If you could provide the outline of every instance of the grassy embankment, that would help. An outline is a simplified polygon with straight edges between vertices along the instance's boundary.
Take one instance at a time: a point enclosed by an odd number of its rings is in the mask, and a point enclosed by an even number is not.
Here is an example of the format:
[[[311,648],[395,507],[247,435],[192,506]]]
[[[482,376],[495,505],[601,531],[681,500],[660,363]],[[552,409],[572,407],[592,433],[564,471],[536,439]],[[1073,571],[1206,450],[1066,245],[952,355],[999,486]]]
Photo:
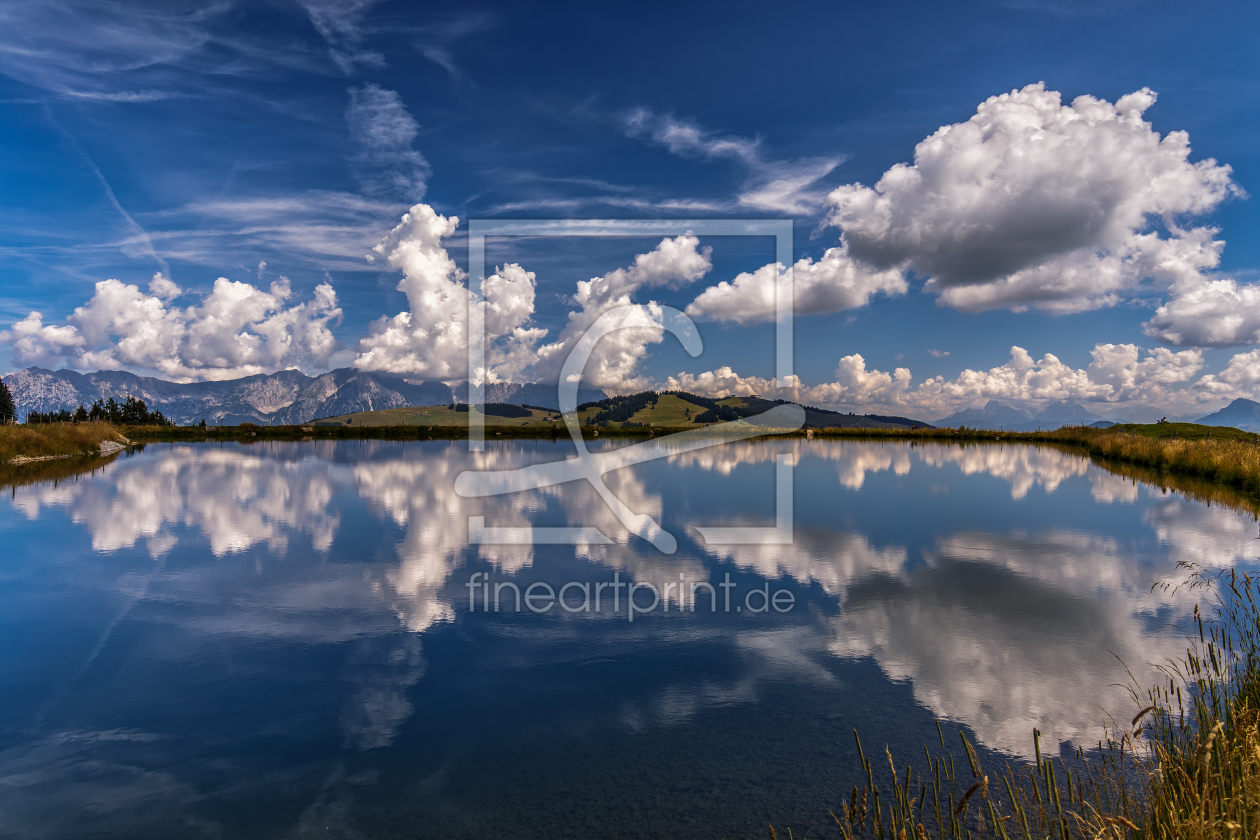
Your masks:
[[[1192,477],[1240,491],[1254,500],[1260,499],[1260,436],[1231,428],[1198,426],[1194,424],[1162,424],[1158,425],[1126,425],[1104,430],[1074,428],[1039,434],[1040,439],[1080,448],[1100,463],[1109,466],[1120,464],[1141,467],[1158,472]]]
[[[0,464],[17,459],[36,459],[61,458],[98,453],[102,443],[109,441],[121,444],[128,442],[115,426],[103,422],[62,423],[27,425],[0,425]]]
[[[1133,718],[1115,727],[1096,750],[1068,758],[1044,755],[1035,729],[1036,763],[987,771],[964,735],[957,761],[941,737],[944,757],[932,755],[926,745],[918,773],[908,765],[900,773],[889,750],[874,762],[857,746],[867,781],[832,813],[841,837],[920,840],[994,837],[1009,840],[1067,840],[1074,838],[1142,838],[1146,840],[1242,840],[1260,835],[1260,602],[1260,584],[1249,576],[1230,571],[1209,578],[1192,568],[1189,586],[1209,588],[1211,608],[1206,619],[1197,607],[1186,656],[1163,667],[1167,681],[1147,690],[1133,690]]]

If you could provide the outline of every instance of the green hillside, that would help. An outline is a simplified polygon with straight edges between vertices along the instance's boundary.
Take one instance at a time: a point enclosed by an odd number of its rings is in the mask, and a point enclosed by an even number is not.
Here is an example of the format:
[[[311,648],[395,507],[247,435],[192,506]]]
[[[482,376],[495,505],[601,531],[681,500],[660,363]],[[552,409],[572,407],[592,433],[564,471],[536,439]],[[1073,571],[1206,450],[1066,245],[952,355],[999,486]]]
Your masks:
[[[362,427],[385,426],[447,426],[464,427],[468,424],[469,413],[456,411],[447,406],[422,406],[397,408],[351,414],[321,419],[311,422],[311,426],[355,426]],[[530,417],[514,418],[487,416],[485,422],[487,426],[518,426],[555,424],[562,425],[559,420],[549,422],[548,417],[559,417],[558,413],[530,408]]]
[[[674,395],[661,395],[655,404],[639,411],[630,418],[629,422],[649,426],[679,427],[693,425],[693,419],[705,409]]]
[[[1210,426],[1191,423],[1160,423],[1158,424],[1120,424],[1110,427],[1107,431],[1131,433],[1144,437],[1162,439],[1197,440],[1236,440],[1254,442],[1260,439],[1260,435],[1231,427]]]
[[[610,398],[581,406],[578,414],[581,425],[618,429],[641,428],[694,428],[719,422],[731,422],[773,410],[779,403],[758,397],[732,397],[716,400],[676,392],[662,393],[643,392],[638,394]],[[407,426],[462,427],[467,425],[468,413],[456,411],[448,406],[419,406],[357,413],[315,420],[312,425],[351,427]],[[818,429],[861,428],[895,430],[927,428],[927,424],[900,417],[847,414],[805,406],[807,427]],[[488,427],[535,427],[564,426],[557,412],[530,408],[528,417],[505,417],[489,414],[485,421]]]

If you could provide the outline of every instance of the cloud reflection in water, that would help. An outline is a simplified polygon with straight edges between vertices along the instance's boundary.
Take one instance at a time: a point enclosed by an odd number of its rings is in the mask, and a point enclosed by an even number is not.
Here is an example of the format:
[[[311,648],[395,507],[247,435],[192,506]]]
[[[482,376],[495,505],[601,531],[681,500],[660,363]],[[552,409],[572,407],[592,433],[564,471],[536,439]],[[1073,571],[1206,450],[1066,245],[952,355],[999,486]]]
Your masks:
[[[1135,671],[1182,649],[1180,635],[1167,626],[1189,603],[1151,587],[1174,578],[1179,559],[1215,567],[1260,559],[1251,524],[1226,510],[1151,492],[1059,449],[1016,446],[956,446],[786,440],[769,443],[745,442],[669,456],[668,462],[610,473],[607,484],[635,511],[652,515],[689,542],[670,558],[630,535],[584,482],[499,497],[466,500],[452,489],[463,470],[511,469],[563,456],[563,446],[507,444],[474,454],[457,444],[212,447],[155,447],[78,483],[20,488],[10,504],[31,522],[64,514],[105,554],[141,548],[151,557],[186,558],[156,579],[146,598],[164,604],[164,620],[201,639],[292,640],[345,647],[341,678],[349,688],[339,723],[346,748],[359,751],[389,746],[412,715],[429,665],[420,639],[437,626],[459,621],[467,606],[464,571],[489,567],[497,576],[542,579],[558,567],[652,580],[721,578],[724,568],[799,585],[819,617],[808,619],[805,605],[781,626],[699,623],[673,612],[641,626],[600,625],[601,644],[614,659],[634,633],[638,644],[686,644],[700,631],[744,661],[744,673],[727,679],[663,677],[649,699],[628,699],[608,724],[637,730],[693,720],[707,708],[757,701],[763,678],[830,686],[836,659],[872,658],[890,679],[910,682],[916,699],[933,714],[965,724],[989,747],[1026,757],[1033,725],[1052,739],[1087,745],[1097,740],[1104,713],[1128,709],[1114,653]],[[797,464],[798,498],[827,499],[841,513],[868,493],[867,520],[797,520],[795,545],[704,548],[692,528],[721,521],[749,470],[764,470],[786,451]],[[497,526],[584,525],[598,527],[615,542],[547,552],[528,546],[467,545],[467,519],[474,514]],[[948,479],[957,500],[982,476],[1008,483],[1010,499],[990,512],[983,528],[928,520],[915,532],[896,521],[908,511],[928,515],[940,498],[931,492]],[[564,638],[580,646],[602,617],[555,612],[498,637],[519,649],[529,667],[563,660]],[[228,558],[248,553],[271,569],[246,582]],[[1079,513],[1108,504],[1115,526],[1082,524]],[[689,489],[704,473],[721,477],[722,491]],[[1036,504],[1035,528],[1016,515]],[[312,559],[301,563],[296,548],[309,542]],[[205,550],[216,562],[188,560]]]

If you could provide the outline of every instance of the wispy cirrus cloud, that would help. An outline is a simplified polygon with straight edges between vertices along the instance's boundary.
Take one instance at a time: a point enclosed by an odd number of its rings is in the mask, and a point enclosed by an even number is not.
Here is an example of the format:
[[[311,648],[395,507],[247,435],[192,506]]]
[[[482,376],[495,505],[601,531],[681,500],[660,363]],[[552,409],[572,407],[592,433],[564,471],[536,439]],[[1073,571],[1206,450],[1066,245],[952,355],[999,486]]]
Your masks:
[[[109,92],[101,91],[66,90],[61,93],[70,98],[104,102],[137,103],[154,102],[181,97],[180,94],[167,91],[151,90]]]
[[[790,160],[769,159],[764,153],[761,139],[726,135],[704,129],[696,123],[657,113],[645,108],[637,108],[623,115],[623,127],[628,136],[648,140],[681,157],[732,161],[744,171],[745,179],[733,204],[739,207],[798,215],[808,214],[822,207],[826,192],[817,184],[845,160],[844,156],[802,158]]]
[[[385,89],[373,83],[350,89],[350,102],[345,114],[352,138],[359,149],[352,159],[356,176],[367,193],[378,196],[395,198],[408,204],[420,201],[424,196],[430,171],[428,161],[412,146],[421,128],[396,91]]]
[[[262,101],[257,93],[238,83],[244,78],[255,76],[265,68],[320,73],[317,56],[297,38],[276,38],[273,31],[252,31],[239,26],[231,13],[237,6],[227,0],[149,4],[92,2],[88,0],[53,0],[37,3],[8,3],[0,6],[0,74],[41,91],[45,97],[105,104],[139,104],[226,94]]]
[[[129,234],[126,240],[127,246],[123,249],[133,255],[137,253],[149,257],[165,275],[170,275],[170,269],[166,260],[155,250],[153,242],[147,230],[137,222],[118,199],[113,188],[95,161],[82,148],[75,137],[52,117],[51,109],[45,108],[46,119],[56,130],[71,149],[83,160],[95,177],[109,203],[125,223]]]
[[[467,37],[493,28],[499,21],[496,15],[483,11],[459,15],[423,27],[418,31],[414,45],[416,50],[427,59],[447,72],[454,87],[457,92],[474,91],[476,86],[457,60],[455,53],[456,44]]]
[[[378,69],[386,66],[382,53],[363,49],[361,45],[364,38],[363,22],[367,12],[376,4],[377,0],[297,0],[307,13],[315,29],[328,44],[329,57],[345,75],[352,75],[359,66]]]
[[[206,46],[212,40],[211,22],[229,7],[227,3],[140,8],[129,4],[102,4],[72,0],[55,0],[45,3],[12,3],[0,8],[0,73],[42,90],[74,98],[124,102],[146,102],[178,95],[168,89],[133,89],[136,80],[150,80],[147,71],[179,63]]]
[[[503,202],[488,206],[485,212],[492,215],[523,212],[546,211],[573,213],[590,208],[602,207],[666,213],[725,212],[731,208],[726,202],[691,199],[644,198],[610,195],[592,195],[579,197],[561,198],[538,198]]]
[[[516,197],[487,205],[484,212],[493,215],[526,212],[552,212],[575,215],[581,212],[607,212],[607,208],[663,214],[727,213],[733,208],[732,202],[721,199],[687,198],[671,197],[654,188],[612,182],[602,178],[575,176],[549,176],[530,171],[506,172],[501,170],[494,173],[495,189],[508,191]]]
[[[372,268],[364,258],[395,223],[406,205],[340,191],[310,190],[302,192],[208,199],[142,215],[150,237],[168,258],[206,266],[219,266],[264,260],[277,265],[336,271],[362,271]]]

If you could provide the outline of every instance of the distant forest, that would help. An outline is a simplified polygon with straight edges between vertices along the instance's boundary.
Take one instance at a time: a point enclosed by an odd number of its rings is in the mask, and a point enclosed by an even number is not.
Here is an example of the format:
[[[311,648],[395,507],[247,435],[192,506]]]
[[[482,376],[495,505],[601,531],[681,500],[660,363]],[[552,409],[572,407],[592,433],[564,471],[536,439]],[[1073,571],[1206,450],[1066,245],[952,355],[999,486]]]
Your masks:
[[[607,398],[599,401],[584,403],[578,406],[578,411],[593,408],[601,409],[591,421],[594,425],[605,425],[611,422],[617,422],[626,423],[630,418],[643,409],[656,404],[659,398],[655,392],[648,391],[628,395]]]
[[[121,405],[112,397],[105,401],[96,400],[89,410],[82,405],[74,412],[64,409],[58,412],[29,412],[26,423],[38,424],[104,421],[116,424],[135,425],[153,425],[172,426],[175,422],[166,418],[161,411],[149,411],[146,403],[142,400],[128,396]]]

